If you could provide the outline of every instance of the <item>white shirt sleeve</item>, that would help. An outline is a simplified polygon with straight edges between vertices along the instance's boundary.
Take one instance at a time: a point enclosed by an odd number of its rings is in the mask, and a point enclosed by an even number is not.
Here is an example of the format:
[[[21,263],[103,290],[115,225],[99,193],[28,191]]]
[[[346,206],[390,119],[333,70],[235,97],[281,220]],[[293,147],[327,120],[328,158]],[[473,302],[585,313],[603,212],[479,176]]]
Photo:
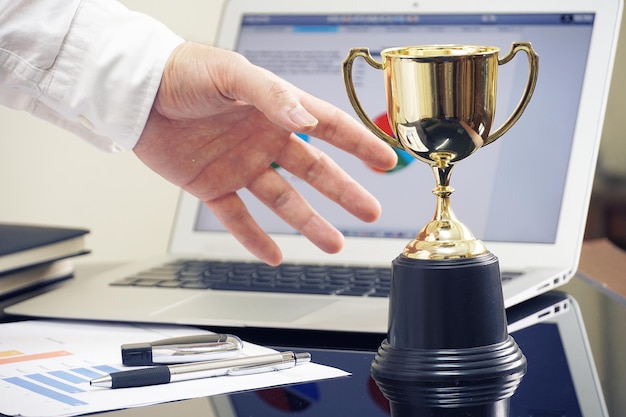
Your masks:
[[[0,0],[0,104],[30,113],[74,133],[101,149],[115,151],[132,149],[143,130],[161,80],[165,63],[173,51],[183,40],[157,21],[145,15],[130,11],[114,0]]]

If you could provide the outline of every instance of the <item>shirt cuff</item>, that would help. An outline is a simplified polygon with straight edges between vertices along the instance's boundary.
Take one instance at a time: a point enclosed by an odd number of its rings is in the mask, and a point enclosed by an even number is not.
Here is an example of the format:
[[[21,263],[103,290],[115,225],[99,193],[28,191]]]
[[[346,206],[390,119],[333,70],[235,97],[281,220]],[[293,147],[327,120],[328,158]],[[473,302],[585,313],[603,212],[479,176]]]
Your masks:
[[[109,151],[131,150],[142,133],[158,89],[166,62],[175,48],[184,40],[149,16],[130,11],[115,1],[84,0],[79,7],[52,70],[52,78],[33,108],[33,113],[74,133],[101,149]]]

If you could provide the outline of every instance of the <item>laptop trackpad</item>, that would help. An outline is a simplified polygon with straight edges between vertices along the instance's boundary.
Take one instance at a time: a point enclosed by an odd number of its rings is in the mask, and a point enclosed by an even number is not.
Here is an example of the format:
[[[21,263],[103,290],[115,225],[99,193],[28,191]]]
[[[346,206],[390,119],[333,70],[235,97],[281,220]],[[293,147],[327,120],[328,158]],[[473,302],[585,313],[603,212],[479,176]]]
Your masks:
[[[238,294],[209,292],[193,296],[177,303],[158,310],[152,313],[152,317],[164,316],[173,321],[192,323],[209,323],[216,320],[245,323],[258,322],[276,322],[289,323],[303,316],[318,310],[335,302],[331,299],[316,299],[298,295],[275,295],[259,293],[242,293]]]

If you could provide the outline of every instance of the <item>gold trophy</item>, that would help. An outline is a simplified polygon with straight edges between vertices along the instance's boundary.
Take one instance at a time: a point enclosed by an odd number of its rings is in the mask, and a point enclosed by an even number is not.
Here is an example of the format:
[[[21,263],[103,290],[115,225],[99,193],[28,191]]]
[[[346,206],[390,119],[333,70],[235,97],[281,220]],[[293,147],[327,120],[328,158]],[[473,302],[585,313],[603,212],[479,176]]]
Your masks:
[[[455,164],[502,136],[517,122],[529,103],[538,78],[538,57],[529,42],[515,42],[508,54],[501,58],[497,47],[468,45],[438,45],[412,46],[386,49],[381,52],[382,62],[374,60],[366,47],[352,49],[343,64],[344,81],[350,101],[360,119],[376,135],[393,147],[401,149],[430,166],[435,176],[436,207],[434,216],[392,263],[388,332],[372,364],[372,376],[390,402],[393,416],[405,415],[407,410],[421,410],[425,407],[463,407],[467,415],[500,415],[498,410],[506,409],[510,398],[526,371],[526,360],[514,340],[508,335],[498,260],[455,216],[450,205],[450,176]],[[386,93],[387,113],[393,136],[387,134],[370,119],[357,98],[352,73],[354,61],[360,56],[373,68],[383,71]],[[512,60],[519,50],[527,54],[529,66],[528,77],[521,99],[512,114],[499,128],[493,129],[498,68]],[[410,191],[411,184],[402,184],[404,193]]]
[[[457,220],[450,206],[450,196],[454,189],[450,185],[450,174],[455,163],[469,156],[480,148],[493,142],[504,134],[516,123],[528,104],[536,84],[538,71],[538,57],[529,43],[517,42],[503,59],[498,59],[499,48],[487,46],[451,45],[416,46],[387,49],[381,52],[383,63],[376,62],[365,47],[352,49],[344,63],[344,79],[350,101],[359,117],[372,132],[392,146],[403,150],[431,166],[435,174],[436,186],[432,191],[438,198],[434,217],[405,248],[404,255],[410,258],[425,259],[444,259],[472,257],[487,253],[485,245],[474,237],[470,230]],[[374,68],[384,70],[388,116],[395,138],[388,135],[367,116],[357,97],[352,77],[352,63],[359,55]],[[518,51],[525,51],[529,56],[530,70],[525,90],[517,107],[503,125],[491,133],[495,110],[498,66],[510,61]]]

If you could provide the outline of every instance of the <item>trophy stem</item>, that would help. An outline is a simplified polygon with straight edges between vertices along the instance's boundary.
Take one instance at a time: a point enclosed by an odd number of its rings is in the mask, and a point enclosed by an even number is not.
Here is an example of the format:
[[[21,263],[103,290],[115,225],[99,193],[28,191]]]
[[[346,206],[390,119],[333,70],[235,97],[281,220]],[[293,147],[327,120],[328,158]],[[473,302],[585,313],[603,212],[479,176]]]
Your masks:
[[[433,171],[435,175],[436,185],[432,192],[436,197],[437,201],[436,210],[432,221],[443,222],[458,222],[457,218],[452,210],[450,203],[450,195],[454,192],[454,188],[449,185],[451,173],[453,166],[449,165],[444,168],[433,166]]]
[[[454,190],[450,185],[450,178],[453,165],[444,161],[440,161],[432,167],[436,182],[436,186],[432,191],[437,200],[436,209],[432,220],[421,229],[414,240],[408,243],[403,252],[404,256],[414,259],[458,259],[475,257],[489,253],[483,242],[477,239],[467,227],[457,219],[451,207],[450,197]]]
[[[445,164],[441,161],[436,165],[431,166],[434,174],[437,188],[445,188],[449,187],[451,174],[454,165],[449,163],[445,163]],[[450,192],[454,191],[452,188]]]

